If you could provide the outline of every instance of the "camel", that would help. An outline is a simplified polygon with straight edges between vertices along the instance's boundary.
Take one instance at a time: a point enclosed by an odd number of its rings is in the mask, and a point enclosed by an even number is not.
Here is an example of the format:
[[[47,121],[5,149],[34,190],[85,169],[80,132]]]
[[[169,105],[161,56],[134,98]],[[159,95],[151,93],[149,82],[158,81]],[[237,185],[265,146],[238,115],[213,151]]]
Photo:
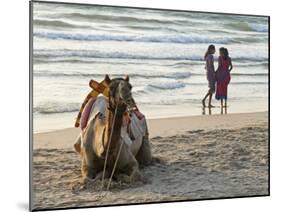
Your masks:
[[[102,96],[98,96],[91,110],[91,116],[84,131],[79,135],[74,145],[75,150],[81,155],[81,169],[82,179],[94,179],[101,178],[101,173],[108,177],[112,171],[116,160],[117,160],[116,169],[114,176],[117,180],[128,182],[132,182],[142,180],[142,176],[138,166],[143,165],[148,165],[152,162],[152,158],[146,121],[144,116],[140,121],[133,111],[137,107],[131,93],[132,86],[129,81],[129,77],[110,79],[108,75],[106,75],[104,80],[109,87],[109,97]],[[128,125],[124,124],[124,120],[128,120],[128,116],[130,121]],[[105,165],[106,155],[107,157],[106,166]],[[117,157],[119,152],[120,150],[119,157]]]

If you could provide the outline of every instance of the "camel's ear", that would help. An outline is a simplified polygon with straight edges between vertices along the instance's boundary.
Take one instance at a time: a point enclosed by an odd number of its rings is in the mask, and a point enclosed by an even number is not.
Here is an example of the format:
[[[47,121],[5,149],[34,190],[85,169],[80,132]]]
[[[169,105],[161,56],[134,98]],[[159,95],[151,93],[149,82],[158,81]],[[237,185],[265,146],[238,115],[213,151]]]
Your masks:
[[[107,84],[109,85],[111,81],[111,80],[107,74],[106,73],[104,80],[106,83]]]
[[[129,76],[127,74],[125,77],[125,81],[129,82]]]

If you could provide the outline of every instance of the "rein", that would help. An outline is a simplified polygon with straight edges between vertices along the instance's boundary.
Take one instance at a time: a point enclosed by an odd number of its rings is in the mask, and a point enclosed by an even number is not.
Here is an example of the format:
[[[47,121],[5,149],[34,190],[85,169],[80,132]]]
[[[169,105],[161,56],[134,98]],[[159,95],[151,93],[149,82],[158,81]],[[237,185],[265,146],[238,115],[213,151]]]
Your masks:
[[[109,149],[112,139],[113,132],[116,118],[117,112],[117,106],[115,109],[115,113],[114,113],[112,126],[110,134],[110,136],[106,151],[105,161],[103,170],[102,179],[102,189],[104,186],[104,182],[105,174],[108,158],[109,153]],[[121,138],[121,144],[119,148],[117,156],[110,176],[108,185],[107,186],[107,190],[109,190],[112,179],[116,169],[117,165],[121,152],[123,145],[124,142],[122,136]]]

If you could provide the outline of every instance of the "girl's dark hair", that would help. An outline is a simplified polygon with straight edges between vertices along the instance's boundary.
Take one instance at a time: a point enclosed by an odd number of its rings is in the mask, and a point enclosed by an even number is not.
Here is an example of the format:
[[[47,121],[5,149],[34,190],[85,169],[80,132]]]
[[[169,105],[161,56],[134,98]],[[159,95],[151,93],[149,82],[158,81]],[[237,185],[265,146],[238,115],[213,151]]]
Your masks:
[[[221,53],[222,51],[223,55],[223,59],[226,60],[229,58],[229,54],[227,48],[221,47],[220,50]]]
[[[229,53],[227,48],[224,48],[224,55],[225,59],[228,59],[229,57]]]
[[[205,61],[206,59],[208,55],[208,53],[209,55],[211,51],[214,50],[215,50],[215,46],[211,44],[212,45],[209,45],[207,50],[204,56]]]
[[[222,47],[219,49],[219,52],[222,52],[224,55],[224,49],[226,48]]]

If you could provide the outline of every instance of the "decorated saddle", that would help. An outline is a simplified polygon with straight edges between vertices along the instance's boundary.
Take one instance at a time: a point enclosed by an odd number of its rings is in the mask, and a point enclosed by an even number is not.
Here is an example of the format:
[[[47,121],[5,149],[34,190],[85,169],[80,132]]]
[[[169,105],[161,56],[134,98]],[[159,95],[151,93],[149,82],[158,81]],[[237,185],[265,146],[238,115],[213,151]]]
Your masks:
[[[105,111],[108,101],[109,93],[109,89],[107,85],[104,80],[99,83],[94,80],[90,80],[89,85],[92,89],[88,95],[86,97],[82,105],[81,106],[75,122],[75,127],[80,127],[83,131],[86,127],[88,122],[93,118],[99,113],[105,115]],[[123,120],[123,126],[127,128],[130,124],[130,128],[134,130],[133,134],[136,136],[143,134],[143,126],[141,126],[145,123],[144,116],[138,109],[136,106],[135,110],[131,111],[130,110],[130,115],[127,111],[124,115]]]

